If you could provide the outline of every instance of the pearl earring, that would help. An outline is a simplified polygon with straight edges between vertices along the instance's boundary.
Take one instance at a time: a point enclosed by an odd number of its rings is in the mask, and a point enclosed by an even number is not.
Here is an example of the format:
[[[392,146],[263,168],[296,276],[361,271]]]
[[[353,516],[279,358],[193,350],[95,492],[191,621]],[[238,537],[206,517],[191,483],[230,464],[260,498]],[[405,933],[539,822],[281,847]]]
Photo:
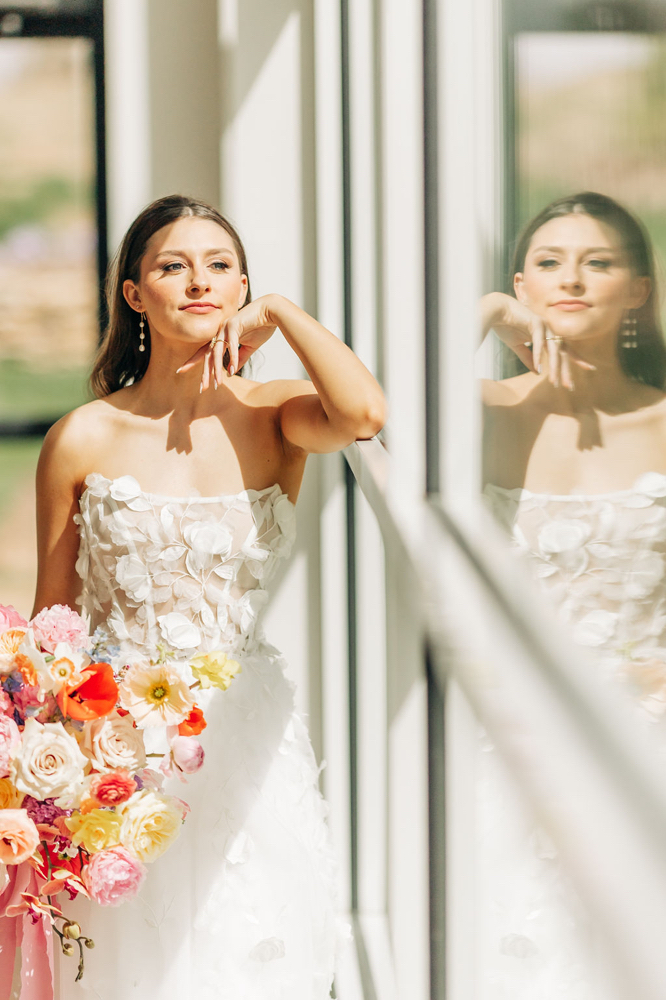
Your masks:
[[[633,349],[637,348],[637,319],[633,316],[628,315],[624,317],[622,324],[622,346],[626,349]]]
[[[140,321],[139,325],[140,331],[140,335],[139,352],[145,352],[146,349],[145,344],[145,333],[144,329],[145,325],[145,313],[142,312]]]

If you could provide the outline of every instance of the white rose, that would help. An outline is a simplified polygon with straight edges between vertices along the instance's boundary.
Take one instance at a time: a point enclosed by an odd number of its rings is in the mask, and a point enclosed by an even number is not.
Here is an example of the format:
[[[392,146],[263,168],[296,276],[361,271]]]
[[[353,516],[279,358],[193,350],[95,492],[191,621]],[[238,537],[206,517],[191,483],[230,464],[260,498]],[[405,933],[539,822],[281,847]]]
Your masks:
[[[40,800],[72,792],[82,782],[87,761],[74,737],[68,734],[61,723],[40,724],[34,718],[28,718],[23,731],[21,746],[17,747],[11,765],[11,775],[13,783],[19,790]]]
[[[202,642],[201,631],[183,614],[175,612],[157,618],[164,639],[170,646],[176,649],[194,649]]]
[[[626,588],[626,597],[634,599],[639,599],[649,596],[664,576],[664,561],[662,555],[656,552],[646,551],[636,554],[632,560],[625,578]]]
[[[146,565],[134,554],[120,556],[116,564],[116,578],[119,585],[132,600],[141,603],[146,600],[149,595],[151,587],[150,573]]]
[[[98,772],[106,772],[119,768],[124,768],[133,773],[144,767],[146,763],[146,755],[143,734],[134,727],[130,717],[113,714],[85,724],[83,750],[90,759],[93,766]]]
[[[158,791],[144,789],[135,793],[128,801],[116,810],[123,818],[120,836],[122,845],[144,863],[151,863],[164,853],[179,834],[183,820],[183,808],[179,801]]]

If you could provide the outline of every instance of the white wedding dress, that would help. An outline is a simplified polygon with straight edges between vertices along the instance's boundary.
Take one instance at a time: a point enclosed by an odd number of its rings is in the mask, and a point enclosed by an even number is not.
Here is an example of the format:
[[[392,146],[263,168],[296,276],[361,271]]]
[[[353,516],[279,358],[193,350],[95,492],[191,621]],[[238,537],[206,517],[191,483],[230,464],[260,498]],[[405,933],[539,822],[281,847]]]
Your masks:
[[[662,760],[666,754],[666,476],[650,472],[640,477],[632,489],[605,494],[560,496],[486,486],[485,497],[493,513],[508,532],[542,586],[545,597],[577,644],[584,648],[600,683],[617,688],[637,726],[636,732]],[[493,1000],[615,1000],[614,974],[602,941],[561,866],[556,851],[524,807],[489,742],[484,738],[479,755],[480,788],[478,798],[479,847],[483,865],[480,890],[483,919],[479,937],[480,999]]]
[[[176,498],[145,493],[132,476],[110,480],[96,473],[88,477],[77,518],[81,539],[77,569],[84,583],[80,603],[114,657],[120,652],[151,655],[163,644],[184,658],[198,650],[223,650],[241,663],[242,669],[226,692],[210,689],[197,698],[209,724],[199,738],[207,753],[204,767],[185,784],[172,779],[164,786],[192,808],[177,841],[152,865],[137,898],[116,908],[101,907],[80,898],[64,907],[69,916],[76,915],[97,946],[87,953],[84,979],[75,985],[76,961],[59,956],[56,994],[58,1000],[320,1000],[329,997],[338,935],[335,908],[335,869],[325,823],[326,806],[317,788],[318,770],[304,723],[294,710],[293,686],[285,677],[283,660],[261,635],[260,617],[267,600],[265,584],[279,560],[288,554],[295,534],[295,508],[278,486],[229,496]]]

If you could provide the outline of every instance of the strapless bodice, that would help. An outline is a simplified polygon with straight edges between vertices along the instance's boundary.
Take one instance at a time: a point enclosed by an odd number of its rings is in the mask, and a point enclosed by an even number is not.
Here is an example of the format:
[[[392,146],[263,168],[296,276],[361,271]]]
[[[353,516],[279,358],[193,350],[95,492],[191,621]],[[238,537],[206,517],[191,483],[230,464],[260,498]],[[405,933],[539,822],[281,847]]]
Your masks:
[[[140,647],[150,656],[162,646],[184,657],[203,649],[247,650],[260,638],[259,621],[268,596],[264,587],[279,560],[289,553],[295,534],[295,507],[278,486],[215,497],[169,497],[145,492],[131,475],[111,480],[97,473],[89,475],[75,520],[81,533],[77,569],[83,583],[79,603],[94,628],[106,629],[109,642],[125,649]]]
[[[569,625],[574,640],[596,654],[597,661],[635,688],[644,707],[661,715],[666,709],[666,475],[651,472],[640,477],[631,489],[603,494],[561,496],[533,493],[524,489],[509,490],[489,485],[483,495],[495,516],[510,534],[516,547],[527,556],[532,571],[545,589],[549,603]]]

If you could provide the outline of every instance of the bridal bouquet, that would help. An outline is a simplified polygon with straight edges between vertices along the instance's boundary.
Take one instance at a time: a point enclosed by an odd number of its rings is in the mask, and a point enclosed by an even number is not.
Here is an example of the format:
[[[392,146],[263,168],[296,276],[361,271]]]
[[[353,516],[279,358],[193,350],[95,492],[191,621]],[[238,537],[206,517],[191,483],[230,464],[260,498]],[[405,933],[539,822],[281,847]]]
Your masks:
[[[182,800],[163,791],[164,776],[184,779],[201,768],[205,752],[196,738],[207,724],[193,694],[199,686],[227,688],[240,666],[220,652],[198,655],[180,670],[164,651],[159,660],[124,663],[115,669],[101,658],[82,618],[66,606],[56,605],[27,622],[11,607],[0,606],[0,916],[14,918],[13,941],[31,956],[32,971],[50,950],[54,932],[65,955],[79,954],[78,980],[83,974],[84,947],[94,947],[77,922],[66,918],[58,900],[83,895],[102,905],[117,905],[135,895],[147,873],[145,866],[163,854],[178,835],[189,808]],[[144,740],[145,731],[163,730],[165,754],[148,754]],[[0,982],[10,949],[4,941],[0,953]],[[147,757],[160,757],[157,771],[147,766]],[[47,996],[35,986],[34,997]]]

